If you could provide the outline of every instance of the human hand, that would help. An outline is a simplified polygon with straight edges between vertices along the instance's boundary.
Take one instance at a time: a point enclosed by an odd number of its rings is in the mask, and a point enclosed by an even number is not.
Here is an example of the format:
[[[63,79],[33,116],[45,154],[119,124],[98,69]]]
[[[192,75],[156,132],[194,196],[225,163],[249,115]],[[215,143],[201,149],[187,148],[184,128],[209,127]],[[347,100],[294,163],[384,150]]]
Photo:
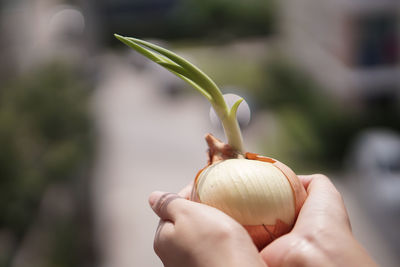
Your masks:
[[[349,218],[341,195],[327,177],[323,175],[317,174],[316,175],[304,176],[299,177],[308,193],[308,196],[301,209],[294,227],[291,232],[277,239],[262,250],[260,254],[267,265],[272,267],[277,266],[377,266],[361,245],[357,242],[352,233]]]
[[[313,175],[299,177],[308,192],[308,196],[300,212],[295,225],[291,232],[277,239],[258,253],[244,228],[224,213],[211,207],[179,198],[175,195],[169,194],[154,193],[150,197],[150,204],[161,219],[154,243],[156,252],[162,260],[166,266],[266,266],[321,266],[376,266],[367,253],[355,239],[352,234],[349,219],[340,194],[326,176],[320,175]],[[190,195],[191,185],[180,192],[181,196],[186,197]]]
[[[242,226],[226,214],[212,207],[185,199],[189,196],[192,186],[188,186],[177,195],[172,193],[154,192],[150,195],[149,200],[150,205],[154,211],[160,218],[160,222],[156,232],[154,243],[154,247],[155,251],[166,267],[193,266],[199,267],[204,266],[210,267],[217,266],[239,266],[243,267],[248,266],[265,266],[259,254],[250,237]]]

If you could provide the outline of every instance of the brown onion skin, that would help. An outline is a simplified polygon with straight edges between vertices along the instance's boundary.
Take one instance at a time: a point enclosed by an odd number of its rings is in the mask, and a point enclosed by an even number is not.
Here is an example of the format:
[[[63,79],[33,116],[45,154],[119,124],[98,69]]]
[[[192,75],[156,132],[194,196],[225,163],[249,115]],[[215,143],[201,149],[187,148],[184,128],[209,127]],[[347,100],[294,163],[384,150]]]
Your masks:
[[[267,157],[261,156],[257,154],[249,152],[245,154],[245,158],[249,160],[256,160],[271,163],[283,173],[288,180],[292,189],[294,198],[295,212],[294,216],[297,218],[299,212],[307,196],[307,194],[301,182],[297,176],[289,167],[282,163],[274,159]],[[293,225],[289,225],[278,219],[277,219],[274,225],[243,225],[248,232],[257,248],[260,250],[277,238],[289,232],[293,227]],[[198,196],[197,191],[197,181],[199,176],[202,171],[212,164],[210,161],[207,166],[198,172],[195,179],[193,188],[191,196],[191,200],[198,202],[201,202]]]

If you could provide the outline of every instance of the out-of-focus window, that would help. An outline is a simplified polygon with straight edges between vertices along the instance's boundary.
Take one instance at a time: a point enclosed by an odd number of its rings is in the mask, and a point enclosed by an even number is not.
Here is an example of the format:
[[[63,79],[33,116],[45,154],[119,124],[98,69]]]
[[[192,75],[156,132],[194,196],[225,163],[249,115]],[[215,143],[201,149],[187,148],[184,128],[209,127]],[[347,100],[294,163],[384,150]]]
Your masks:
[[[356,65],[367,68],[385,66],[390,66],[399,63],[399,49],[400,45],[399,40],[398,20],[396,14],[387,13],[382,14],[364,15],[358,21],[358,39],[356,45]]]

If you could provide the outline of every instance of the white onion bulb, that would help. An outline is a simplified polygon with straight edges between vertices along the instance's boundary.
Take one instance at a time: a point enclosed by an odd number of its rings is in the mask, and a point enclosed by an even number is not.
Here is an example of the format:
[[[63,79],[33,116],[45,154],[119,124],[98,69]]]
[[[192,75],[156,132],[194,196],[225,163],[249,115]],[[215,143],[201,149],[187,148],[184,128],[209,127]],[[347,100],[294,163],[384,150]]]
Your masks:
[[[289,225],[293,225],[295,214],[295,206],[293,194],[290,184],[285,175],[275,166],[271,163],[245,159],[229,159],[213,164],[202,171],[198,178],[197,185],[197,192],[200,202],[217,208],[229,215],[243,225],[273,225],[278,218]]]
[[[196,177],[191,196],[192,200],[214,207],[224,212],[244,226],[252,238],[256,246],[261,249],[278,237],[290,231],[303,204],[307,195],[306,191],[295,173],[288,167],[277,160],[252,153],[247,153],[243,156],[235,154],[231,147],[223,143],[211,135],[207,135],[206,139],[209,146],[209,165],[200,171]]]

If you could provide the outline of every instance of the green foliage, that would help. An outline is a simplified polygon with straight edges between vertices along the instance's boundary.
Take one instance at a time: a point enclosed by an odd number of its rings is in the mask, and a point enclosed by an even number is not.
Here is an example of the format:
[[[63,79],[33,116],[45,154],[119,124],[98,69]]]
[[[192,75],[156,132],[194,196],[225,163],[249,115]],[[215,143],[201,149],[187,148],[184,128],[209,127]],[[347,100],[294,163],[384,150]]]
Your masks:
[[[275,3],[271,0],[264,1],[254,0],[239,0],[235,1],[221,0],[180,0],[177,5],[171,16],[174,27],[181,34],[189,36],[194,34],[202,36],[227,36],[232,35],[243,36],[269,34],[274,31],[276,16],[277,13]]]
[[[255,98],[260,109],[266,108],[276,115],[279,122],[278,141],[270,142],[265,142],[265,151],[274,153],[283,160],[289,161],[291,166],[303,171],[321,170],[321,168],[329,168],[336,169],[341,166],[351,144],[359,132],[370,127],[389,127],[393,129],[400,129],[398,122],[400,118],[399,113],[392,108],[385,107],[378,109],[368,106],[363,110],[356,110],[349,106],[344,107],[337,99],[330,95],[306,73],[294,65],[281,58],[274,58],[265,65],[264,87],[257,91]]]
[[[237,0],[233,1],[221,0],[146,0],[134,1],[124,0],[122,1],[99,1],[95,3],[101,11],[101,21],[104,21],[103,29],[104,37],[108,40],[110,44],[115,44],[110,38],[111,34],[116,32],[121,33],[126,36],[133,36],[142,38],[183,39],[188,39],[203,40],[215,42],[216,41],[248,36],[261,36],[269,35],[275,32],[277,17],[277,6],[275,0]]]
[[[86,85],[72,69],[64,65],[55,63],[40,68],[11,82],[0,91],[0,225],[0,229],[8,229],[13,233],[17,240],[21,240],[35,217],[38,210],[38,206],[44,191],[51,183],[72,183],[76,178],[78,173],[83,168],[87,168],[91,157],[92,144],[90,119],[88,111],[88,102],[89,92]]]
[[[277,116],[279,123],[279,140],[274,144],[266,143],[266,150],[271,150],[290,163],[293,167],[297,167],[303,170],[311,170],[322,166],[329,167],[339,164],[345,152],[346,145],[350,142],[349,138],[353,129],[348,123],[351,119],[351,112],[340,108],[338,103],[331,97],[315,82],[306,73],[282,58],[272,58],[265,66],[264,87],[257,92],[257,103],[260,108],[267,108]]]

